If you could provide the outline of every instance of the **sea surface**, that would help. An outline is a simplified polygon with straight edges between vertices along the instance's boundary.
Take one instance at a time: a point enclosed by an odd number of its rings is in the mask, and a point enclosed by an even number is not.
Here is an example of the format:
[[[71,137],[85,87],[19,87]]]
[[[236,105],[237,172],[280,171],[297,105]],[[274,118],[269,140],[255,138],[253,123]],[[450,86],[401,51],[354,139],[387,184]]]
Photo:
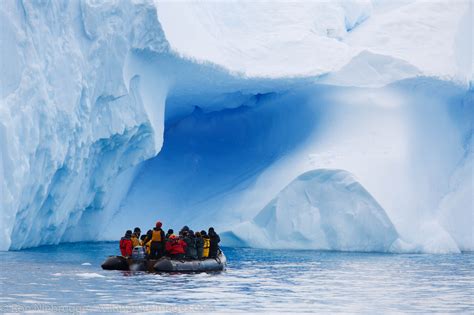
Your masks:
[[[138,272],[105,271],[99,266],[107,256],[118,253],[118,243],[114,242],[80,243],[41,247],[33,249],[0,253],[0,277],[1,281],[0,312],[57,312],[61,313],[74,312],[112,313],[119,312],[165,312],[169,313],[196,312],[230,312],[235,311],[258,312],[373,312],[457,312],[474,313],[474,253],[448,255],[412,254],[348,253],[335,252],[266,250],[243,248],[223,248],[229,262],[226,272],[191,274],[153,274]]]

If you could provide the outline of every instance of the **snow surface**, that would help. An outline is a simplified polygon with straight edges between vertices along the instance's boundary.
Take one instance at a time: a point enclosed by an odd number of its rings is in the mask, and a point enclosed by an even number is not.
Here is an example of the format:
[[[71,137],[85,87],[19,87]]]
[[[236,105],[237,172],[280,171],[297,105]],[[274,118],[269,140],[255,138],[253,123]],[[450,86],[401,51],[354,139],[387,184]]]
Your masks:
[[[422,1],[208,2],[98,1],[86,0],[61,2],[9,1],[0,7],[0,250],[16,249],[65,241],[116,239],[131,225],[150,226],[159,218],[175,229],[187,223],[203,228],[213,225],[222,231],[251,220],[296,177],[315,168],[343,169],[353,173],[381,206],[399,234],[415,251],[450,252],[473,249],[472,131],[474,113],[472,85],[472,1]],[[279,247],[268,241],[265,246]]]
[[[319,75],[339,70],[363,51],[402,61],[426,75],[435,76],[466,83],[472,78],[472,6],[470,1],[395,1],[338,0],[334,1],[279,1],[277,6],[270,1],[209,2],[156,1],[159,18],[171,47],[183,55],[202,60],[210,61],[249,76],[268,76],[272,77],[289,76]],[[355,79],[352,85],[359,85]],[[363,71],[367,76],[370,72]]]

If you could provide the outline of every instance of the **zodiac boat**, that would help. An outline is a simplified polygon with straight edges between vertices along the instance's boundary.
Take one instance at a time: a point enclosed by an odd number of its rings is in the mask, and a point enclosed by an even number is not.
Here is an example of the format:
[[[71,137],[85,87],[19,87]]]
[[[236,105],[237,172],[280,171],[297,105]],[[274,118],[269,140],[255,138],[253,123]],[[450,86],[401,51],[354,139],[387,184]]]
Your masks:
[[[109,256],[101,266],[105,270],[141,271],[156,272],[202,272],[223,271],[226,267],[226,258],[223,252],[219,251],[217,258],[209,258],[201,260],[179,260],[171,259],[167,257],[163,257],[159,259],[133,258],[128,258],[121,256]]]

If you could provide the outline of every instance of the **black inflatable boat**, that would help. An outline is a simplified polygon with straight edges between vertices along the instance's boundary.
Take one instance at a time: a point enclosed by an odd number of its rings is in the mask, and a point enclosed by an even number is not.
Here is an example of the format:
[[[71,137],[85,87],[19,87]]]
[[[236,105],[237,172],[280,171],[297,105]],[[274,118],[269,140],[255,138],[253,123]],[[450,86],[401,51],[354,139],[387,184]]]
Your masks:
[[[210,258],[202,260],[175,260],[167,257],[163,257],[157,260],[149,259],[138,259],[126,258],[122,256],[109,256],[101,266],[101,267],[106,270],[140,271],[157,272],[202,272],[223,271],[226,267],[226,258],[223,252],[221,250],[216,258]]]

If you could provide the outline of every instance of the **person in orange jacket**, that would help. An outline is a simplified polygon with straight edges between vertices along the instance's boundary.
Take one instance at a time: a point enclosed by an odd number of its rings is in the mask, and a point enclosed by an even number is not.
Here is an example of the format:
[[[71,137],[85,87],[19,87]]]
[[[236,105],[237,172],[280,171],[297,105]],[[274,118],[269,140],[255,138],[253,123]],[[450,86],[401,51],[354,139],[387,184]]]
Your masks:
[[[166,244],[166,251],[171,258],[174,259],[180,259],[180,260],[184,259],[187,245],[183,240],[179,239],[174,235],[171,235],[167,243]]]
[[[132,250],[133,248],[131,239],[132,233],[132,231],[131,230],[127,230],[124,237],[122,237],[119,244],[121,253],[122,256],[127,257],[131,256],[132,254]]]

